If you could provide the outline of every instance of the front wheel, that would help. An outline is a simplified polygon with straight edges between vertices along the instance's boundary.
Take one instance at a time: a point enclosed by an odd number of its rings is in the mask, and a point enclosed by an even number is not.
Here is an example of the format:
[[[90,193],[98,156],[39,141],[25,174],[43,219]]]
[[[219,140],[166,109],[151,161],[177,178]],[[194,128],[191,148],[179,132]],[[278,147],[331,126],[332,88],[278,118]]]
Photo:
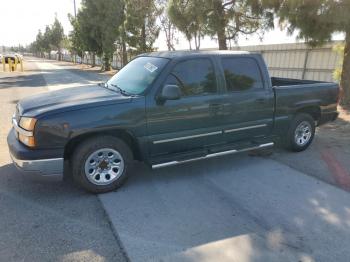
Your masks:
[[[314,137],[315,131],[315,123],[314,119],[310,115],[302,113],[297,115],[296,115],[292,121],[287,136],[287,147],[291,150],[297,152],[303,151],[308,148],[308,147],[312,142]]]
[[[111,191],[121,186],[125,179],[126,181],[128,168],[131,161],[132,154],[128,146],[121,140],[114,137],[104,136],[90,139],[84,142],[77,147],[71,160],[72,161],[73,175],[75,181],[87,191],[95,193],[101,193]]]

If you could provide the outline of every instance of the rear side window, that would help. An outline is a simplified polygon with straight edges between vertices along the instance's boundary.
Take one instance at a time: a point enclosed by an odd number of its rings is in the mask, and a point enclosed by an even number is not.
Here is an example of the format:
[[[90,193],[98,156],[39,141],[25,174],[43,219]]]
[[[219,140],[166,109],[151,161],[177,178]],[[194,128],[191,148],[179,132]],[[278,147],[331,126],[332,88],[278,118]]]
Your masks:
[[[210,60],[206,58],[200,58],[198,59],[194,59],[188,60],[181,62],[176,65],[171,73],[168,77],[167,84],[179,84],[182,91],[182,96],[189,96],[204,95],[218,92],[217,91],[216,77],[213,66]]]
[[[262,89],[263,87],[262,77],[257,63],[254,59],[250,58],[222,58],[222,66],[223,66],[226,83],[227,91],[243,91],[251,89]]]

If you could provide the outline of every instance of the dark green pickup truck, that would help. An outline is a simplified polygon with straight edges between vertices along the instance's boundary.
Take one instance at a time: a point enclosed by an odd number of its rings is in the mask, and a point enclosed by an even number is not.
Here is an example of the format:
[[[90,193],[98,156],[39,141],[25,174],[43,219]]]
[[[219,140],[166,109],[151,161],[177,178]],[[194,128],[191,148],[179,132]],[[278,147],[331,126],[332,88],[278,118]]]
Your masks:
[[[314,81],[277,78],[270,78],[266,65],[260,55],[246,52],[214,51],[216,52],[158,52],[140,55],[133,60],[107,82],[98,86],[71,88],[30,97],[19,102],[13,120],[13,127],[8,136],[8,144],[13,161],[16,166],[30,174],[42,177],[62,177],[64,161],[70,164],[73,177],[83,187],[92,192],[104,192],[116,189],[126,180],[129,168],[134,159],[143,161],[155,168],[255,149],[270,147],[279,141],[293,151],[304,151],[313,140],[316,126],[336,119],[339,90],[338,84]]]

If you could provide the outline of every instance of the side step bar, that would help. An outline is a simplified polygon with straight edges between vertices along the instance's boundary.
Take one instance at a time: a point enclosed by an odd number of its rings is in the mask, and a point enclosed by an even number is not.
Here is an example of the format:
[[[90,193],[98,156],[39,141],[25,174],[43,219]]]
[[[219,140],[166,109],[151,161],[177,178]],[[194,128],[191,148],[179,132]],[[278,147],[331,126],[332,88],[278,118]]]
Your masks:
[[[219,156],[226,155],[243,152],[252,150],[264,148],[268,147],[272,147],[274,144],[273,142],[269,142],[271,143],[261,144],[257,146],[245,148],[238,150],[234,150],[236,149],[231,150],[214,153],[209,154],[205,156],[196,158],[179,161],[174,161],[158,164],[152,165],[152,169],[155,169],[164,167],[171,166],[188,162],[216,157]]]

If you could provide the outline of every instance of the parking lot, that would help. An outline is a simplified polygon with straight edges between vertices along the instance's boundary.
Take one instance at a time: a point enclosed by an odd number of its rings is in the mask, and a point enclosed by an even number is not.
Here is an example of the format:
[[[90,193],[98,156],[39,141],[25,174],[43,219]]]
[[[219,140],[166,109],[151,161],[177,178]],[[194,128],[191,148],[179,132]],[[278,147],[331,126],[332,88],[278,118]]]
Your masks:
[[[118,191],[97,196],[86,193],[69,182],[45,183],[28,180],[13,167],[7,150],[6,135],[11,127],[10,120],[18,100],[31,94],[84,85],[95,85],[109,76],[68,63],[27,58],[25,62],[25,72],[0,73],[0,121],[0,206],[2,211],[0,217],[0,257],[5,261],[122,261],[126,260],[137,261],[350,261],[350,255],[350,160],[350,116],[343,110],[339,119],[335,122],[319,128],[313,145],[303,153],[290,153],[278,148],[263,154],[246,154],[234,155],[155,170],[151,170],[138,162],[133,168],[133,174],[127,183]]]

